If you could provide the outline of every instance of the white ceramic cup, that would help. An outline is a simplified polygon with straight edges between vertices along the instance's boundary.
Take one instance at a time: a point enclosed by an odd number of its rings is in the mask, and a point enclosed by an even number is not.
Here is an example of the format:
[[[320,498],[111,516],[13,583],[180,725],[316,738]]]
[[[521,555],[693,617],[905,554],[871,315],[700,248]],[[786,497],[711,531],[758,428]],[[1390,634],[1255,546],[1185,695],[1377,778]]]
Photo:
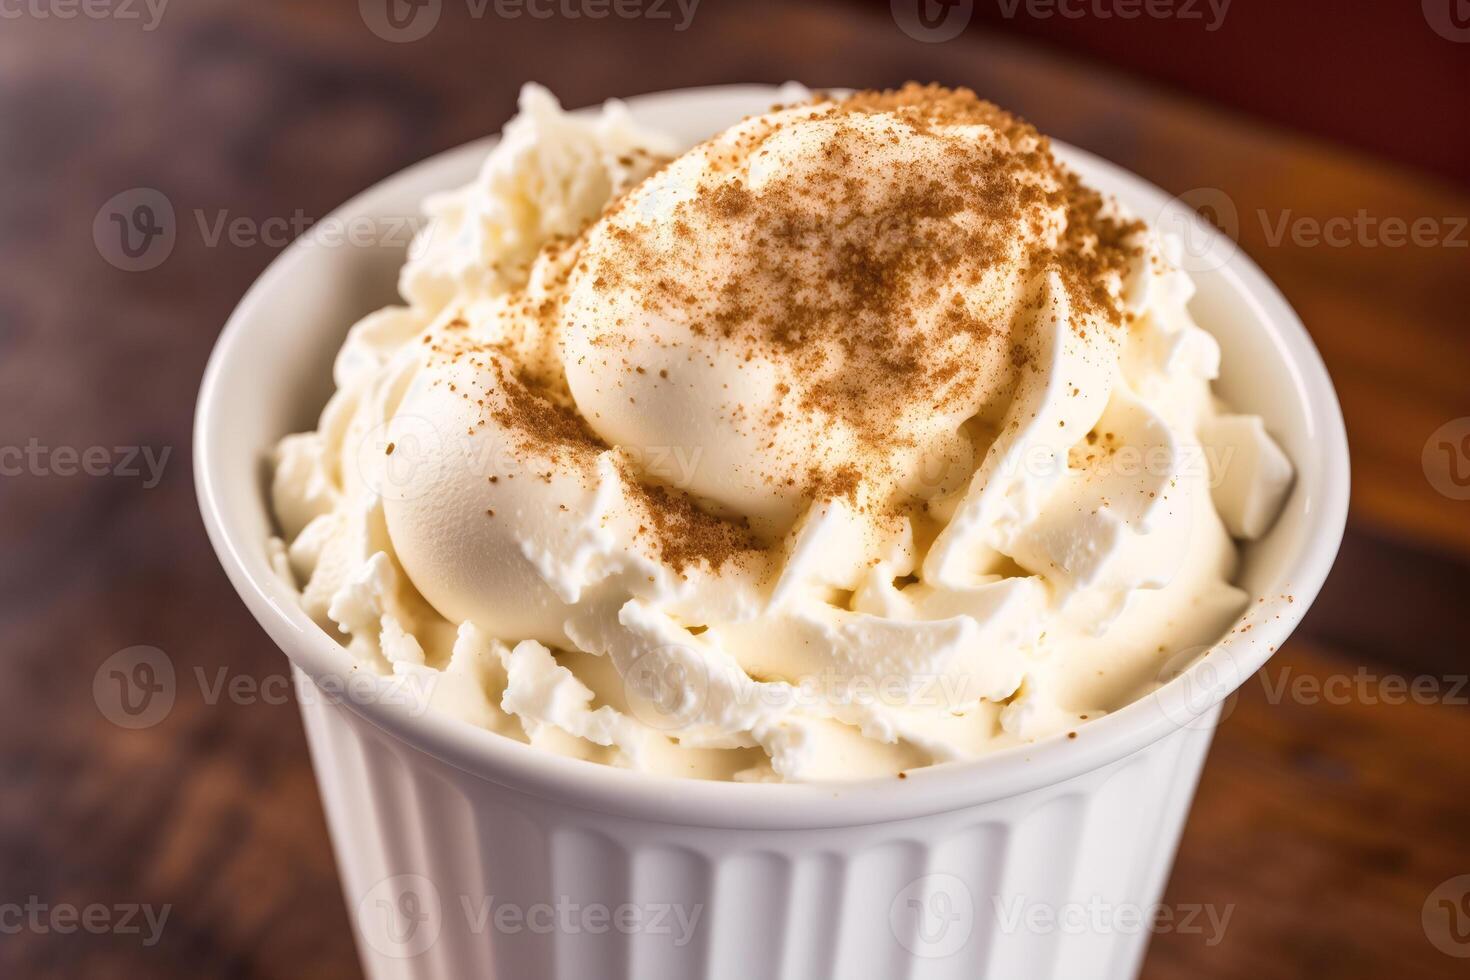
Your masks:
[[[1283,515],[1266,538],[1244,549],[1240,585],[1279,608],[1216,647],[1155,693],[1066,737],[894,778],[840,784],[780,785],[703,782],[645,775],[549,754],[415,706],[356,669],[344,649],[303,614],[293,589],[270,570],[267,458],[281,435],[310,428],[329,392],[331,360],[351,322],[390,301],[408,237],[390,233],[397,220],[415,215],[425,194],[469,182],[494,140],[481,140],[419,164],[356,197],[280,256],[243,299],[219,339],[202,384],[195,431],[196,482],[205,523],[227,573],[253,613],[295,666],[305,725],[364,966],[372,980],[476,977],[671,980],[975,978],[1078,980],[1135,976],[1152,931],[1179,925],[1153,918],[1223,700],[1281,645],[1316,595],[1336,554],[1346,518],[1349,474],[1344,424],[1328,375],[1303,326],[1276,289],[1229,240],[1193,223],[1188,257],[1200,290],[1190,309],[1221,342],[1224,367],[1218,390],[1236,410],[1259,414],[1296,464],[1298,478]],[[639,120],[693,142],[775,102],[774,87],[730,86],[643,96],[628,103]],[[1056,153],[1095,187],[1116,196],[1142,217],[1183,228],[1194,212],[1147,183],[1093,156],[1057,143]],[[371,244],[342,244],[352,228],[377,229]]]

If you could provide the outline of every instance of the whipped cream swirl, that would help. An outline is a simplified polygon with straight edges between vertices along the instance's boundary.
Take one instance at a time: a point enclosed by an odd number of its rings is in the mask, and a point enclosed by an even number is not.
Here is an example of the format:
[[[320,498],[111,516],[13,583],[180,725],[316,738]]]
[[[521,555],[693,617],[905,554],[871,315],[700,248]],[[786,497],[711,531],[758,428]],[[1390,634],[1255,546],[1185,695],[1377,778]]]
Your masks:
[[[438,708],[547,749],[623,766],[707,778],[811,780],[888,774],[1068,732],[1152,689],[1171,656],[1216,641],[1247,601],[1233,584],[1234,542],[1267,530],[1291,482],[1292,467],[1256,418],[1228,414],[1210,393],[1220,349],[1186,309],[1193,287],[1158,234],[1078,182],[1031,127],[967,92],[915,86],[835,100],[801,97],[684,151],[610,102],[597,117],[567,116],[545,90],[531,86],[474,184],[426,203],[431,219],[399,280],[406,305],[377,312],[353,327],[335,366],[336,393],[315,430],[281,442],[273,485],[282,572],[301,585],[304,606],[370,669],[424,679]]]

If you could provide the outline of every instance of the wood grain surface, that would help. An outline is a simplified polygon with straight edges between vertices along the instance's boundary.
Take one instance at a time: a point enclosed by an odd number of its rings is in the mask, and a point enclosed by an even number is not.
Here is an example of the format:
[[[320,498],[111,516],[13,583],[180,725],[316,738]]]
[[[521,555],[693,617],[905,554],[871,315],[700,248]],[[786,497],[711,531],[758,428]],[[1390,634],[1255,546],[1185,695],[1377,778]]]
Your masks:
[[[209,350],[230,309],[279,248],[210,239],[218,219],[311,218],[415,160],[500,128],[524,79],[548,81],[568,105],[693,84],[800,79],[814,85],[889,85],[911,78],[969,85],[1061,138],[1112,159],[1172,191],[1230,203],[1239,240],[1304,316],[1338,385],[1352,441],[1354,480],[1351,528],[1336,573],[1295,638],[1244,692],[1221,730],[1169,889],[1169,901],[1232,908],[1226,935],[1159,934],[1144,974],[1150,979],[1465,977],[1470,961],[1442,953],[1421,914],[1432,889],[1470,869],[1470,713],[1455,680],[1470,671],[1463,622],[1470,581],[1470,507],[1446,473],[1423,467],[1432,433],[1470,414],[1470,196],[1462,189],[1205,106],[974,28],[948,43],[920,43],[898,30],[886,7],[705,0],[685,31],[673,20],[474,18],[461,0],[445,0],[438,27],[416,43],[389,43],[366,28],[357,3],[199,0],[166,6],[156,24],[140,1],[98,19],[43,0],[0,22],[0,447],[30,452],[0,478],[0,627],[6,666],[0,694],[0,977],[359,977],[296,708],[278,698],[285,663],[240,604],[213,558],[194,507],[188,446],[193,398]],[[99,711],[93,677],[110,655],[138,644],[165,650],[179,677],[177,703],[157,725],[128,731]],[[177,242],[165,261],[144,272],[118,270],[94,241],[93,220],[111,196],[137,188],[156,188],[176,210]],[[112,928],[64,932],[50,919],[15,930],[6,908],[102,906]],[[119,928],[120,905],[170,907],[159,936]],[[1390,221],[1428,220],[1435,241],[1388,243]],[[1434,696],[1394,704],[1391,678],[1425,679]],[[220,676],[262,686],[256,696],[212,697]],[[1312,244],[1313,232],[1357,221],[1344,240]],[[1311,696],[1312,684],[1336,679],[1347,697]]]

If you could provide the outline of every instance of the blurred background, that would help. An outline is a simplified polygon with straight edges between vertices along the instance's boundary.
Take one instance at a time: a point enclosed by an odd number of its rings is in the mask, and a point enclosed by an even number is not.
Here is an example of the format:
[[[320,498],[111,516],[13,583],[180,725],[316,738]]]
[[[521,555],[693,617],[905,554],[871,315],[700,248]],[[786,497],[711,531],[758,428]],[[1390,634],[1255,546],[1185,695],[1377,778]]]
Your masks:
[[[969,86],[1056,136],[1113,160],[1206,210],[1278,283],[1316,338],[1340,391],[1354,454],[1353,512],[1337,571],[1296,636],[1240,694],[1218,736],[1166,901],[1230,909],[1224,934],[1178,928],[1155,936],[1146,978],[1463,977],[1470,973],[1470,661],[1464,615],[1470,580],[1470,7],[1462,0],[894,0],[890,3],[699,0],[0,0],[0,629],[6,666],[0,702],[0,977],[355,977],[360,976],[284,661],[246,613],[218,568],[195,510],[189,447],[193,398],[211,345],[241,293],[291,238],[357,191],[423,157],[500,129],[524,80],[544,81],[570,106],[693,84],[797,79],[813,86],[889,86],[911,79]],[[161,650],[174,671],[165,696],[141,716],[121,711],[102,670],[109,658],[139,645]]]

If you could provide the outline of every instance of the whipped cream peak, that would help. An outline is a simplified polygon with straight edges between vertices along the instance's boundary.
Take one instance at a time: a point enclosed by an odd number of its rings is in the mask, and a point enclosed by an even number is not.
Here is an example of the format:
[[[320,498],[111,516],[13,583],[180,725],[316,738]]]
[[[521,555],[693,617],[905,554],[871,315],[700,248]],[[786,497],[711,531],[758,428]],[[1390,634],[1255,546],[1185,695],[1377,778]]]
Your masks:
[[[467,720],[548,750],[660,773],[758,780],[850,778],[968,757],[1072,729],[1145,693],[1169,653],[1214,642],[1247,601],[1232,584],[1236,539],[1265,533],[1291,483],[1291,466],[1257,418],[1229,414],[1210,393],[1221,351],[1189,314],[1192,281],[1169,259],[1171,243],[1080,182],[1032,127],[966,91],[911,85],[895,91],[801,100],[746,119],[684,151],[612,102],[597,115],[569,115],[534,86],[473,184],[426,202],[432,219],[399,278],[406,305],[372,314],[352,329],[335,366],[337,390],[316,431],[286,438],[277,452],[273,497],[283,536],[277,563],[301,585],[304,606],[371,670],[436,678],[435,703]]]
[[[632,190],[586,234],[583,257],[570,276],[561,342],[568,383],[591,426],[613,444],[703,446],[709,449],[690,489],[751,518],[786,527],[811,499],[844,496],[860,507],[897,514],[955,490],[972,467],[975,446],[966,424],[999,417],[1044,342],[1033,336],[1032,318],[1047,271],[1058,273],[1079,315],[1071,326],[1083,334],[1121,328],[1123,276],[1142,248],[1129,240],[1142,226],[1105,216],[1100,198],[1069,176],[1034,129],[968,92],[913,87],[803,105],[753,117],[688,152]]]

